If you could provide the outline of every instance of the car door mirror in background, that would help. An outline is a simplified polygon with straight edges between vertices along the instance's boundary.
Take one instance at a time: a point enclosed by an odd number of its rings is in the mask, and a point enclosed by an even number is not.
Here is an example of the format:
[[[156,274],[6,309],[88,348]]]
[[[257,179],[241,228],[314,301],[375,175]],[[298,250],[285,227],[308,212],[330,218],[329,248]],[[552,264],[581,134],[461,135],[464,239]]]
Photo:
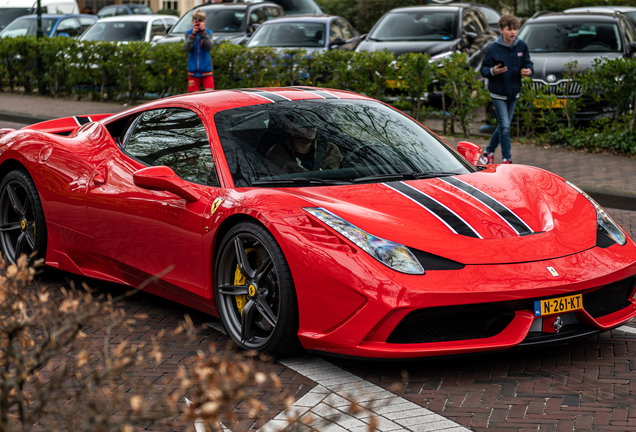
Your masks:
[[[260,23],[252,23],[249,30],[249,34],[251,34],[255,32],[261,25]]]
[[[469,142],[463,141],[458,143],[457,149],[460,154],[469,162],[474,165],[477,165],[482,150],[480,146],[476,144]]]
[[[189,184],[176,175],[172,169],[166,166],[152,166],[139,170],[133,174],[134,184],[139,187],[151,190],[166,191],[174,194],[184,199],[189,202],[197,202],[201,197],[198,193],[189,186]]]
[[[347,42],[344,38],[340,37],[336,37],[333,41],[330,42],[329,47],[331,49],[337,48],[339,46],[346,44]]]

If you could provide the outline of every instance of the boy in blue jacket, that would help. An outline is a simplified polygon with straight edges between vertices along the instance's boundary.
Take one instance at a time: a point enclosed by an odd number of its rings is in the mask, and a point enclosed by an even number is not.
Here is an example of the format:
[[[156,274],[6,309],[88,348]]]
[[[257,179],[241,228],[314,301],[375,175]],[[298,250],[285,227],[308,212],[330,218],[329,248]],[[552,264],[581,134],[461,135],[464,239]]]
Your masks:
[[[510,134],[510,126],[520,89],[522,76],[531,76],[534,71],[527,44],[516,37],[521,23],[519,19],[511,15],[503,15],[498,22],[501,36],[493,43],[488,48],[482,63],[481,74],[488,79],[488,86],[495,110],[498,124],[480,162],[484,164],[492,164],[494,160],[494,152],[501,143],[503,163],[508,164],[512,163]]]
[[[192,19],[193,29],[186,32],[186,39],[183,46],[184,51],[189,52],[187,69],[188,73],[188,92],[199,91],[202,84],[205,90],[214,90],[214,85],[212,63],[210,56],[210,51],[213,46],[212,35],[212,31],[205,29],[206,13],[200,10],[196,10],[192,15]]]

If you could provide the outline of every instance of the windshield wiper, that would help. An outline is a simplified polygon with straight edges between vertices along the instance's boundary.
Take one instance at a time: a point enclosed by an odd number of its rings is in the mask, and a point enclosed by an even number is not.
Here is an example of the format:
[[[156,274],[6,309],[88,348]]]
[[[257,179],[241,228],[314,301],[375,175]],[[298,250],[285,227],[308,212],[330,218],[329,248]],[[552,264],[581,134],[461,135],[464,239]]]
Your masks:
[[[316,178],[293,177],[295,178],[278,179],[260,180],[253,181],[251,185],[255,186],[280,185],[347,185],[352,183],[348,181]]]
[[[379,180],[383,181],[394,180],[404,180],[423,179],[440,177],[458,175],[461,173],[449,172],[428,172],[424,173],[416,172],[403,172],[401,173],[383,174],[356,178],[352,180],[355,183],[369,181],[374,181]]]

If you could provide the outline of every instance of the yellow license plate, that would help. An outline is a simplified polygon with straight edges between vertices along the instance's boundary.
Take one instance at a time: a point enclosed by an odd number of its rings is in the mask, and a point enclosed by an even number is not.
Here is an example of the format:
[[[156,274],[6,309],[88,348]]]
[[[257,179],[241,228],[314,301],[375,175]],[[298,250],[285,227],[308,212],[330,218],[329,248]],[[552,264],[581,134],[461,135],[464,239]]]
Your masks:
[[[567,296],[558,298],[535,301],[534,304],[534,316],[543,316],[583,309],[582,300],[582,294],[576,294],[578,295]]]
[[[564,99],[557,99],[556,101],[549,103],[545,103],[539,100],[535,101],[535,107],[541,109],[545,109],[549,107],[552,108],[563,108],[565,105],[566,100]]]

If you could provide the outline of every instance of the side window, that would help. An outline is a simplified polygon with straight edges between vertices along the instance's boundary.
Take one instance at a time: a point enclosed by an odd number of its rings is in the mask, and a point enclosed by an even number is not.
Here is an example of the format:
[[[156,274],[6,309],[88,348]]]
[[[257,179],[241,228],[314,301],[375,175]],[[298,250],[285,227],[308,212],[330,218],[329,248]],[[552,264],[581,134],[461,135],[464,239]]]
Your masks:
[[[95,20],[90,18],[84,17],[79,17],[79,19],[81,27],[80,34],[84,32],[87,28],[95,22]]]
[[[347,40],[353,39],[354,35],[350,30],[349,28],[343,20],[338,19],[333,22],[339,27],[344,39]]]
[[[462,28],[463,32],[470,32],[478,34],[481,34],[477,25],[474,14],[470,11],[465,10],[463,14],[463,21]]]
[[[152,22],[151,33],[151,38],[157,35],[158,35],[162,36],[166,34],[166,29],[162,20],[155,20]]]
[[[117,7],[117,10],[116,15],[128,15],[128,13],[126,9],[122,7]]]
[[[636,41],[636,36],[634,28],[632,24],[627,20],[620,20],[621,27],[623,28],[623,32],[624,32],[627,44],[628,45],[632,42]]]
[[[334,42],[332,41],[339,37],[344,39],[346,40],[342,33],[341,28],[337,25],[335,21],[332,21],[329,26],[329,43]]]
[[[116,7],[106,7],[98,13],[98,16],[101,18],[107,17],[114,16],[116,11]]]
[[[58,25],[55,32],[57,36],[61,33],[66,33],[70,37],[78,37],[81,33],[81,27],[78,21],[74,18],[69,18],[61,21]]]
[[[165,165],[173,169],[178,176],[187,181],[214,186],[219,186],[217,175],[209,141],[203,124],[197,114],[189,110],[178,108],[161,109],[146,111],[134,122],[124,139],[122,150],[129,155],[149,166]]]
[[[281,16],[281,13],[279,9],[274,7],[268,7],[270,6],[263,8],[266,16],[266,20],[270,20]]]

